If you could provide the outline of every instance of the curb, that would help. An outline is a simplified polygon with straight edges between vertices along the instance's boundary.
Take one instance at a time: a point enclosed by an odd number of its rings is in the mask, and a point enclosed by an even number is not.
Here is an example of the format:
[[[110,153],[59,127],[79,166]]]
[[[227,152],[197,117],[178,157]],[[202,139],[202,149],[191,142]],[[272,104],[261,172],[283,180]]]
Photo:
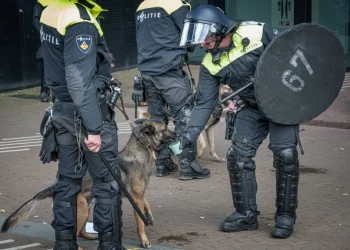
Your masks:
[[[54,230],[50,224],[45,224],[27,221],[20,224],[8,232],[12,233],[30,237],[41,238],[50,241],[54,241],[55,236]],[[78,245],[82,247],[88,248],[92,248],[97,249],[98,241],[94,240],[87,240],[78,238]],[[123,239],[123,245],[128,249],[142,249],[139,242],[134,240]],[[153,244],[151,245],[152,250],[181,250],[176,248],[170,248],[165,246]],[[0,216],[0,224],[2,225],[6,217]]]

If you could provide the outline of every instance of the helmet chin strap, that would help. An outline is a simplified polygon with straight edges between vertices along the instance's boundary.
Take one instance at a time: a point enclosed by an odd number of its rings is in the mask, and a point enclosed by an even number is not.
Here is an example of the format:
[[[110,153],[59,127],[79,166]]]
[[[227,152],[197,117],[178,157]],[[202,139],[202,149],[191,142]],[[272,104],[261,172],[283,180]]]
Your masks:
[[[212,47],[214,48],[207,51],[212,54],[212,61],[214,64],[218,64],[220,61],[221,56],[223,52],[223,51],[224,50],[220,49],[220,45],[224,37],[222,35],[215,43],[214,47]]]

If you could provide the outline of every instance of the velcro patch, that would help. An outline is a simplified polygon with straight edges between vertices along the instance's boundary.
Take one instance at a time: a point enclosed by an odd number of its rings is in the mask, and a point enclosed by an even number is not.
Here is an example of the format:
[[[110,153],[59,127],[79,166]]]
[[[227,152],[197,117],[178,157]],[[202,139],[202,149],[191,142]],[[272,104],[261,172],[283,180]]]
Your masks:
[[[82,53],[86,54],[89,50],[92,44],[92,37],[88,35],[78,35],[80,36],[76,36],[76,42],[79,49]]]

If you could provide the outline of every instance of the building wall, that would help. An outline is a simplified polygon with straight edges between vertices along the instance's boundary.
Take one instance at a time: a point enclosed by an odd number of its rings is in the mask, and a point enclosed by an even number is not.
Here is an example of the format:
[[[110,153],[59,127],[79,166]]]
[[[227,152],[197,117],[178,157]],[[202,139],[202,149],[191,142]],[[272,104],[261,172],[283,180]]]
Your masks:
[[[40,38],[32,24],[32,15],[36,0],[2,0],[2,9],[6,10],[0,16],[0,91],[22,88],[39,85],[39,73],[35,56],[37,50],[40,45]],[[135,12],[142,0],[100,0],[99,3],[103,8],[109,11],[102,13],[101,25],[104,32],[107,43],[116,60],[114,71],[136,67],[137,65],[137,53],[135,31]]]
[[[338,37],[344,48],[344,52],[346,56],[346,64],[349,69],[350,67],[350,42],[349,38],[350,30],[349,24],[350,24],[349,16],[350,10],[350,0],[225,0],[225,13],[233,19],[248,21],[256,21],[268,23],[275,29],[281,31],[301,22],[310,22],[319,24],[327,27]],[[190,58],[192,63],[200,63],[205,52],[205,51],[198,46]],[[278,6],[280,6],[283,1],[283,5],[290,4],[290,9],[288,12],[288,18],[285,14],[281,17],[281,11],[278,10]],[[201,4],[206,4],[210,2],[207,0],[192,0],[194,6]]]

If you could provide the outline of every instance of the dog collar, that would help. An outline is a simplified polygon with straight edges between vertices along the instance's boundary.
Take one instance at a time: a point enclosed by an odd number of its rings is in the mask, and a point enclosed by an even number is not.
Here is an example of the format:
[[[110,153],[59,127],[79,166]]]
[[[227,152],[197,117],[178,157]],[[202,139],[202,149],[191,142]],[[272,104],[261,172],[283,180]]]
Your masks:
[[[145,136],[144,134],[140,132],[140,130],[136,127],[132,127],[132,129],[131,129],[133,133],[136,137],[144,146],[148,148],[150,146],[150,142],[149,141]]]

